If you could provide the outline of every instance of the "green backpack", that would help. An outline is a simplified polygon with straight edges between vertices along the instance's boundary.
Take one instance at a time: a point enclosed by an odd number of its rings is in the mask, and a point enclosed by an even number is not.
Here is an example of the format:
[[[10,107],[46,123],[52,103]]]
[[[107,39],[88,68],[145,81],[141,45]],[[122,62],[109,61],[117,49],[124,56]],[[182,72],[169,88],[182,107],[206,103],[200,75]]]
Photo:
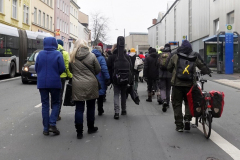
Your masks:
[[[160,68],[160,69],[165,70],[167,70],[167,66],[169,61],[171,57],[171,53],[169,52],[162,52],[159,57],[158,60]]]

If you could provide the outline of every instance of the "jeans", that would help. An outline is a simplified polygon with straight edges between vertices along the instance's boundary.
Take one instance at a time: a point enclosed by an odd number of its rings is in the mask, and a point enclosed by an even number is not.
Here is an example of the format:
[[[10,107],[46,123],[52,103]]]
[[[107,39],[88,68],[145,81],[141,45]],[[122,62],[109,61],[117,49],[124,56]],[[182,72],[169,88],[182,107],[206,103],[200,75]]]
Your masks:
[[[121,105],[122,111],[126,111],[126,97],[127,85],[123,86],[120,86],[114,85],[114,107],[115,113],[119,113],[120,109],[119,104],[119,96],[121,93]]]
[[[75,114],[75,124],[83,124],[83,115],[85,108],[85,101],[75,101],[76,105]],[[88,100],[86,101],[87,105],[87,122],[94,122],[95,118],[95,100],[97,99],[91,99],[93,100]]]
[[[159,85],[161,98],[162,100],[166,100],[168,104],[170,100],[171,81],[171,79],[169,78],[162,78],[161,80],[160,78]]]
[[[62,88],[60,94],[60,106],[59,104],[60,108],[59,106],[59,112],[58,116],[60,116],[61,108],[62,107],[63,95],[65,87],[65,84],[66,78],[61,78]]]
[[[97,100],[98,108],[98,112],[103,112],[103,103],[105,95],[99,95],[99,98]]]
[[[49,125],[52,126],[56,126],[56,121],[58,117],[59,109],[60,100],[59,102],[60,89],[51,88],[47,88],[45,89],[39,89],[40,95],[41,95],[42,111],[42,115],[43,121],[44,131],[48,131],[49,127]],[[49,92],[51,95],[52,110],[50,116],[49,115]]]

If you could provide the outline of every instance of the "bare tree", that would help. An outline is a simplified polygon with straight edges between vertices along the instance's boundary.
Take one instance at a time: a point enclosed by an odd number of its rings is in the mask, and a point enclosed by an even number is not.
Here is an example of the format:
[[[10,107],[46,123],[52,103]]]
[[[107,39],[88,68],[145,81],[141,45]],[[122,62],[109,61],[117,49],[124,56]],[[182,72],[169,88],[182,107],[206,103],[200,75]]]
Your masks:
[[[92,14],[92,33],[93,45],[97,45],[100,42],[105,42],[107,39],[107,32],[109,28],[108,27],[108,23],[109,19],[106,17],[102,15],[100,14],[102,13],[97,12]]]

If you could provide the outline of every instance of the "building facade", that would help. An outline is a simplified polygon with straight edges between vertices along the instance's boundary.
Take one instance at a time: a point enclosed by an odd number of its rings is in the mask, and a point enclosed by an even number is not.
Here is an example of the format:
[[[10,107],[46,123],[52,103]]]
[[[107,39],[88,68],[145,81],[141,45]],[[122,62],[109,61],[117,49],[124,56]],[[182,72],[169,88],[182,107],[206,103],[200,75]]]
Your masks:
[[[55,4],[53,0],[31,0],[32,17],[31,22],[32,23],[31,28],[32,31],[37,32],[50,33],[53,37],[54,35],[54,6]]]
[[[91,39],[89,39],[90,31],[88,28],[89,23],[89,19],[88,15],[85,14],[80,11],[78,11],[78,23],[79,21],[78,30],[78,38],[81,39],[85,40],[89,45],[89,40],[91,43]]]
[[[79,26],[78,17],[78,10],[81,8],[77,5],[77,1],[75,0],[71,0],[70,3],[70,38],[69,47],[70,52],[72,51],[74,46],[73,47],[73,43],[78,39],[78,24]]]
[[[0,0],[0,23],[2,23],[10,26],[20,28],[18,29],[30,30],[31,28],[31,22],[29,21],[31,18],[31,11],[32,13],[31,6],[31,0]]]
[[[55,11],[54,9],[55,14],[54,27],[55,35],[56,39],[60,39],[63,40],[64,44],[63,48],[67,51],[69,52],[69,38],[70,38],[69,34],[70,28],[69,30],[70,18],[70,1],[68,0],[55,0]],[[59,30],[59,32],[56,31]]]
[[[209,54],[204,46],[204,40],[207,38],[212,37],[216,35],[221,31],[226,31],[226,24],[230,24],[233,26],[233,30],[240,33],[240,21],[236,21],[240,18],[240,0],[180,0],[176,0],[163,17],[155,24],[148,28],[148,41],[151,46],[157,48],[171,41],[177,41],[181,44],[182,40],[185,39],[189,40],[192,44],[193,50],[199,52],[204,59],[207,64],[213,62],[217,55],[216,51],[216,47],[213,47],[214,53]],[[234,68],[239,71],[240,68],[240,57],[235,56],[234,63]],[[222,53],[222,57],[223,63],[225,58],[224,44],[223,42]],[[215,67],[217,67],[217,60],[215,63]]]
[[[149,47],[147,46],[149,46],[148,41],[148,33],[141,33],[135,32],[131,32],[130,31],[129,36],[125,37],[125,46],[126,50],[131,50],[129,49],[134,48],[137,50],[135,51],[141,52],[139,51],[143,52],[146,52]]]

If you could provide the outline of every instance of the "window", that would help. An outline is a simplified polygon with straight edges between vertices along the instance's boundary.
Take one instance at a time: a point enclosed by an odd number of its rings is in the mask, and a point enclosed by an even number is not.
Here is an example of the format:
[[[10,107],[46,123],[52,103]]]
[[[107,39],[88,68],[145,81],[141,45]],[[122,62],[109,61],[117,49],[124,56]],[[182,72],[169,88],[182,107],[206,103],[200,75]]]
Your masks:
[[[57,29],[59,29],[59,18],[57,16]]]
[[[64,0],[62,6],[63,13],[65,11],[64,8],[65,10]]]
[[[29,7],[25,6],[27,5],[24,5],[23,10],[23,22],[27,24],[28,24],[28,18],[29,12],[28,14],[29,10]]]
[[[59,28],[61,32],[62,29],[62,22],[60,18],[60,23]]]
[[[49,0],[47,0],[46,4],[47,3],[49,6]]]
[[[59,1],[61,0],[57,0],[57,6],[59,9],[60,3]]]
[[[0,13],[3,13],[3,0],[0,0]]]
[[[12,17],[16,19],[17,19],[17,0],[13,0],[12,5]]]
[[[67,35],[68,33],[68,23],[67,25]]]
[[[39,10],[38,20],[38,24],[41,25],[41,11]]]
[[[52,17],[50,17],[50,29],[52,32]]]
[[[65,22],[63,22],[62,27],[62,32],[66,31],[65,30]]]
[[[47,24],[46,28],[49,29],[49,15],[47,15],[47,21],[46,26]]]
[[[234,11],[227,14],[227,23],[230,24],[234,24]]]
[[[43,11],[43,27],[47,27],[45,25],[45,13]]]
[[[37,8],[34,8],[34,23],[37,23]]]
[[[214,22],[214,33],[216,36],[219,32],[219,19],[216,19]]]
[[[62,4],[61,0],[60,1],[60,10],[62,10]]]

